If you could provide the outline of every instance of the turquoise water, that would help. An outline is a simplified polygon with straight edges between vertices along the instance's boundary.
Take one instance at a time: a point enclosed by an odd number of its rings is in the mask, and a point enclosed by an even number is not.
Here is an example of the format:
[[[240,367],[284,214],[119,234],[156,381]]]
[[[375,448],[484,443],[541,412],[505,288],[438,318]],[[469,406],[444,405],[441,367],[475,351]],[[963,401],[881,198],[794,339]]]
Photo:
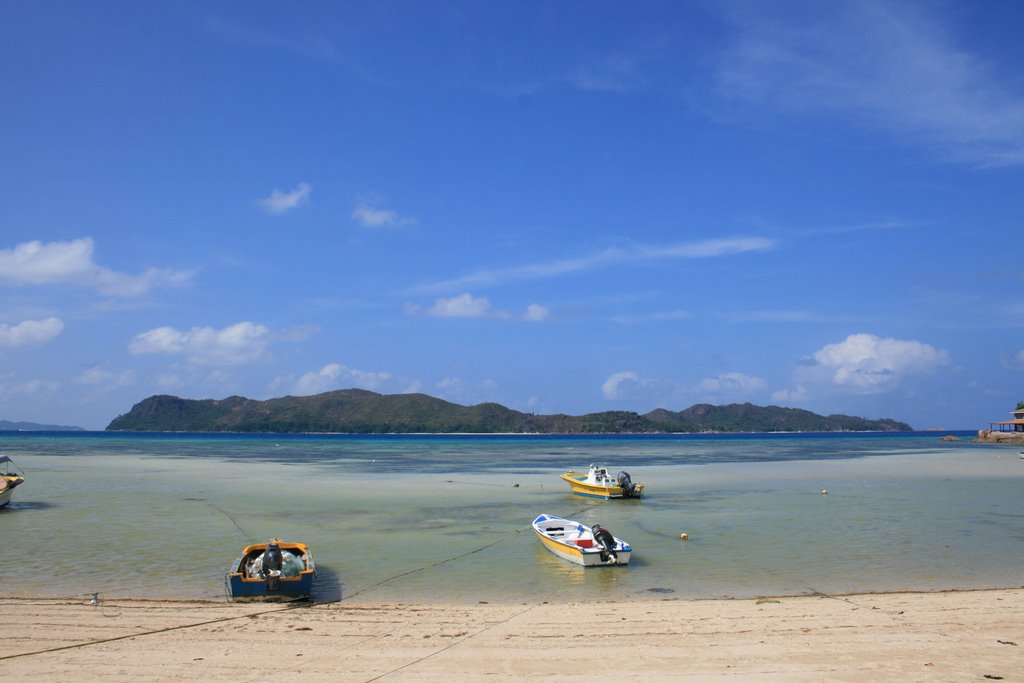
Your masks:
[[[790,594],[1021,586],[1024,582],[1024,464],[1016,448],[938,440],[938,434],[601,437],[194,435],[68,434],[0,433],[0,452],[12,456],[28,476],[8,509],[0,511],[0,593],[9,596],[77,596],[224,599],[223,575],[244,544],[276,536],[311,544],[319,569],[314,596],[317,600],[432,602],[741,597]],[[629,567],[582,569],[546,552],[529,531],[530,520],[544,512],[604,525],[635,548]],[[601,461],[647,485],[642,501],[596,501],[571,495],[557,474]]]

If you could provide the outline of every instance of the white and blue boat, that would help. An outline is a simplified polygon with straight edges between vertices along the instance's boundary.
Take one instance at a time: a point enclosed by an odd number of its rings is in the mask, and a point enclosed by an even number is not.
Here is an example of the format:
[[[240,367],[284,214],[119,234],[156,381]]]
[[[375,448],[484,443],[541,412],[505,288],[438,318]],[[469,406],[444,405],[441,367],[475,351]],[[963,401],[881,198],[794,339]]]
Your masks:
[[[561,558],[585,567],[605,565],[627,565],[632,551],[631,545],[616,537],[601,525],[586,526],[579,522],[547,514],[541,514],[532,523],[533,529],[545,548]]]

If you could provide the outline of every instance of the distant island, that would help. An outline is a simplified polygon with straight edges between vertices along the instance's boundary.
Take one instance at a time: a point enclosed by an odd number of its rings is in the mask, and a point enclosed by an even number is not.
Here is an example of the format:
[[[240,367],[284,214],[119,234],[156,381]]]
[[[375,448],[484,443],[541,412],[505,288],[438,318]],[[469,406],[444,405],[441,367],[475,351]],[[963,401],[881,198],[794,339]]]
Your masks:
[[[50,425],[22,421],[16,422],[5,420],[0,420],[0,431],[85,431],[83,427],[72,426]]]
[[[114,419],[106,429],[112,431],[307,433],[509,433],[586,434],[697,433],[911,431],[910,425],[890,419],[873,420],[842,415],[821,416],[805,410],[772,406],[762,407],[748,403],[717,406],[702,403],[677,412],[659,408],[644,415],[625,411],[611,411],[581,415],[539,415],[512,410],[496,403],[463,406],[423,394],[403,394],[385,395],[361,389],[346,389],[310,396],[256,400],[235,396],[224,399],[187,399],[166,395],[154,395],[136,404],[129,412]]]

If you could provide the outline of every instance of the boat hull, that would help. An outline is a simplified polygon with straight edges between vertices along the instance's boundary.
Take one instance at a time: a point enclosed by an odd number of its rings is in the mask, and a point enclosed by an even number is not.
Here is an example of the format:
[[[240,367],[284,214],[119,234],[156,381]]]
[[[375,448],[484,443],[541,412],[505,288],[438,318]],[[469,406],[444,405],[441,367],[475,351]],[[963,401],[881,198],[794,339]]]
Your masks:
[[[227,576],[226,581],[229,597],[233,599],[247,599],[302,598],[311,596],[313,582],[316,572],[315,565],[311,551],[306,544],[282,541],[277,541],[280,549],[291,553],[301,560],[303,567],[296,577],[281,576],[271,588],[266,579],[248,574],[247,567],[266,550],[268,543],[253,544],[244,548],[241,555],[237,558]]]
[[[614,485],[604,485],[587,483],[588,473],[574,472],[568,472],[559,476],[569,484],[573,493],[580,496],[608,500],[626,498],[638,498],[642,496],[643,484],[635,484],[634,495],[626,496],[621,487]]]
[[[629,563],[632,549],[630,545],[615,537],[614,556],[606,555],[602,557],[602,549],[593,543],[593,537],[588,528],[577,522],[544,514],[536,518],[533,523],[533,528],[539,540],[545,548],[560,558],[584,567],[625,565]]]

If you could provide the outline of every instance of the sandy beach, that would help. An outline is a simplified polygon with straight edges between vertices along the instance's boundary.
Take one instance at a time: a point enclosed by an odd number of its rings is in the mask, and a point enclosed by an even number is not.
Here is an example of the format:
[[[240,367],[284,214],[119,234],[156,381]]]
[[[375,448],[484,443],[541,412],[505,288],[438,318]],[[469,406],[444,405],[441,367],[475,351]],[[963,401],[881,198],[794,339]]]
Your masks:
[[[554,603],[438,605],[406,604],[233,604],[221,602],[103,601],[93,606],[89,601],[1,598],[5,636],[0,642],[0,667],[5,681],[113,680],[120,681],[212,680],[217,681],[463,681],[543,678],[551,680],[684,680],[724,679],[796,681],[987,680],[1024,681],[1024,589],[788,597],[741,600],[661,600],[560,604]]]

